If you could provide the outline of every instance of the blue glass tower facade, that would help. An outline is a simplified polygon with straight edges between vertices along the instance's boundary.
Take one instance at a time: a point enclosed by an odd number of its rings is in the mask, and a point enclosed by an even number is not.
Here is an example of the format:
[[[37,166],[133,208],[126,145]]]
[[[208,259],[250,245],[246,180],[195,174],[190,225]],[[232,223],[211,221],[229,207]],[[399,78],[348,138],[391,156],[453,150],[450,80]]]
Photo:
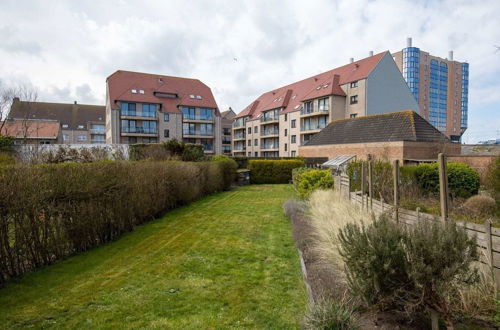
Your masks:
[[[467,63],[462,63],[462,75],[461,98],[461,129],[462,133],[467,129],[468,115],[468,96],[469,74],[469,64]]]
[[[408,47],[403,50],[403,76],[407,83],[412,93],[417,101],[418,103],[419,97],[419,84],[420,74],[419,70],[420,58],[420,52],[419,48],[413,47]]]
[[[433,58],[430,62],[429,98],[429,122],[441,131],[446,132],[447,110],[447,100],[448,68],[447,63],[438,61]]]

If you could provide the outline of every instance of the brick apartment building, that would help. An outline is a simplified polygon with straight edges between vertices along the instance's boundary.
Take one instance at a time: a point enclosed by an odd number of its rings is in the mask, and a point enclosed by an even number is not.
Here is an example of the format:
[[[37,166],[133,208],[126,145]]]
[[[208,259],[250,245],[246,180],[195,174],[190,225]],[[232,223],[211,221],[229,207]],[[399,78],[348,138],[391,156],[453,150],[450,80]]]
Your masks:
[[[9,135],[16,137],[15,143],[20,144],[24,143],[49,144],[78,144],[105,143],[105,107],[97,105],[89,105],[79,104],[75,101],[74,103],[58,103],[36,102],[20,101],[19,98],[14,98],[11,108],[6,121],[3,127],[2,134]]]
[[[225,111],[221,113],[222,138],[222,153],[229,156],[232,155],[232,127],[234,119],[236,115],[234,111],[230,107],[229,110]]]
[[[235,117],[233,125],[233,155],[256,157],[293,157],[298,155],[299,146],[307,142],[331,122],[339,119],[352,118],[401,110],[418,110],[418,105],[394,61],[390,53],[386,51],[360,60],[314,76],[264,93],[249,105]]]
[[[118,70],[106,79],[106,131],[107,143],[123,143],[127,144],[140,143],[152,143],[165,141],[171,138],[176,138],[188,143],[202,144],[207,154],[218,154],[222,153],[221,140],[222,133],[221,124],[221,115],[210,88],[200,80]]]
[[[468,114],[469,63],[459,62],[453,59],[453,52],[451,51],[446,59],[432,55],[412,45],[412,39],[408,38],[407,47],[400,51],[392,54],[397,65],[419,105],[419,114],[455,142],[459,142],[463,133],[467,130]]]

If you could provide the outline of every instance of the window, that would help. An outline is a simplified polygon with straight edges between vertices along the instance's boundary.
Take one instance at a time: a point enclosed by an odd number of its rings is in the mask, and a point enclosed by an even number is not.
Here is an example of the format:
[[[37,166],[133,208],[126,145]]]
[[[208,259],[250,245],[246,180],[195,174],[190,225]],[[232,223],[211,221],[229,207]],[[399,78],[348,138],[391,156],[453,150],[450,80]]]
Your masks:
[[[291,143],[294,143],[292,144],[296,143],[296,135],[292,135],[291,138]]]
[[[186,120],[194,120],[195,118],[195,108],[191,107],[183,107],[182,109],[183,115],[183,119]]]
[[[142,111],[141,116],[155,118],[156,116],[156,105],[152,104],[142,104]]]
[[[255,157],[258,157],[258,152],[255,152]]]
[[[120,104],[121,110],[121,115],[124,116],[135,116],[136,114],[136,104],[134,103],[128,103],[124,102]]]
[[[164,136],[165,138],[169,138],[169,129],[165,129],[164,132]]]
[[[203,120],[213,120],[213,111],[214,110],[210,109],[202,108],[204,109],[200,109],[200,119]]]
[[[284,131],[284,136],[286,137],[288,132],[286,128]]]
[[[250,139],[249,138],[247,145],[247,146],[251,146],[251,144],[252,140]]]
[[[350,87],[353,88],[358,87],[358,81],[354,81],[350,83]]]
[[[223,128],[223,135],[231,135],[231,129],[229,128]]]
[[[287,151],[288,147],[287,149],[287,143],[285,143],[284,146],[284,151]]]
[[[329,99],[327,98],[323,98],[318,101],[318,106],[320,111],[330,110],[329,109]]]
[[[287,114],[285,114],[284,117],[284,121],[287,121]]]
[[[168,122],[169,120],[169,115],[170,114],[166,113],[164,115],[163,121],[164,119],[164,122]]]
[[[252,129],[250,126],[248,129],[248,134],[251,134],[252,130]]]
[[[78,135],[77,137],[77,141],[85,141],[87,140],[87,136],[85,135]]]
[[[135,89],[131,89],[131,93],[136,94],[137,92],[137,90]]]
[[[255,127],[254,128],[254,133],[258,133],[258,126],[257,126]]]
[[[142,90],[139,90],[140,95],[141,94],[145,94],[144,90],[140,89]]]
[[[354,114],[350,114],[350,118],[356,118],[357,114],[358,113],[352,113]]]
[[[84,129],[84,125],[78,125],[78,129]]]
[[[62,127],[63,129],[68,128],[68,124],[63,124]]]
[[[350,97],[350,104],[357,104],[358,102],[358,95],[354,95]]]
[[[296,157],[296,151],[294,150],[295,151],[291,151],[291,155],[292,157]]]
[[[69,135],[65,134],[63,134],[63,141],[68,141],[69,139]]]
[[[248,156],[251,157],[251,152],[248,152]]]
[[[291,128],[296,128],[296,120],[295,119],[291,121]]]
[[[254,146],[258,146],[258,139],[254,139]]]
[[[304,105],[304,109],[305,113],[309,113],[313,112],[313,102],[311,101],[307,102],[305,102]]]

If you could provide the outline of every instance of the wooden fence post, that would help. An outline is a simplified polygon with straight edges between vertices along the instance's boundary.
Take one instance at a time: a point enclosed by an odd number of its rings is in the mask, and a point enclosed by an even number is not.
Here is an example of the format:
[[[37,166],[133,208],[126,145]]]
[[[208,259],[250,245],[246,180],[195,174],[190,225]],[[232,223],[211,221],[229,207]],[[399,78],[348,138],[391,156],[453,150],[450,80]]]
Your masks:
[[[348,181],[348,199],[351,200],[351,181],[349,177],[347,175]]]
[[[366,181],[365,174],[365,164],[366,163],[362,162],[361,171],[361,192],[362,206],[362,210],[364,207],[365,198],[364,200],[365,187],[365,179]]]
[[[484,223],[485,229],[486,249],[487,257],[490,269],[493,271],[493,260],[492,239],[492,235],[491,230],[492,224],[491,219],[489,219]]]
[[[417,224],[420,220],[420,207],[417,207],[416,210],[417,215],[416,216]]]
[[[369,206],[371,211],[373,211],[373,182],[372,178],[373,172],[372,160],[369,160],[368,167],[368,176],[369,194]]]
[[[399,160],[397,159],[393,161],[393,172],[394,192],[394,206],[395,212],[394,216],[396,222],[399,222],[399,171]]]
[[[447,221],[449,208],[448,193],[448,183],[446,163],[446,158],[443,153],[439,153],[438,158],[439,175],[440,191],[441,216],[441,219],[443,222]]]

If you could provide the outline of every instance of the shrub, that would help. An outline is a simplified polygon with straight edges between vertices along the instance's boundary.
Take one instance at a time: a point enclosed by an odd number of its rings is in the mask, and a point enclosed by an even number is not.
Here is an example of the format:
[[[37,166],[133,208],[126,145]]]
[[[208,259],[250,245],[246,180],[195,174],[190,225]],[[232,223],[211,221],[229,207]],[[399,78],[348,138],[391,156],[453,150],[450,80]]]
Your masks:
[[[316,330],[331,329],[340,330],[359,329],[359,323],[357,315],[355,314],[356,306],[353,302],[345,298],[345,295],[342,299],[337,301],[329,300],[323,300],[311,305],[304,319],[304,328],[307,329]]]
[[[393,195],[393,185],[392,164],[378,160],[373,162],[373,188],[374,198],[379,198],[380,194],[386,202],[392,201]],[[368,176],[368,161],[352,161],[348,163],[346,171],[351,181],[351,190],[356,191],[361,190],[361,174],[362,164],[365,163],[366,172],[366,176]]]
[[[294,168],[292,171],[292,182],[296,191],[298,190],[298,185],[300,178],[301,174],[313,170],[313,169],[305,167],[301,167],[297,168]]]
[[[200,161],[204,158],[205,154],[204,156],[203,146],[198,144],[188,144],[190,143],[182,145],[184,146],[184,147],[182,155],[182,160],[185,161]]]
[[[447,163],[448,185],[450,195],[454,197],[467,198],[478,193],[480,182],[480,177],[478,173],[468,165],[463,163]],[[425,192],[435,194],[439,192],[439,173],[438,164],[434,163],[432,164],[422,164],[418,165],[415,171],[416,178],[419,185]]]
[[[164,144],[166,149],[172,154],[170,155],[182,156],[184,150],[184,146],[182,142],[181,142],[175,138],[174,138],[167,140]]]
[[[295,159],[291,160],[248,160],[248,167],[251,172],[251,183],[262,184],[266,183],[270,184],[289,183],[292,177],[292,170],[295,168],[304,167],[304,161],[300,159]]]
[[[500,157],[496,157],[496,159],[492,162],[488,168],[487,177],[487,182],[486,186],[492,191],[493,195],[493,196],[499,204],[500,207]]]
[[[384,308],[392,308],[405,311],[410,314],[428,309],[434,309],[442,316],[448,326],[450,326],[452,317],[451,313],[453,304],[459,299],[459,290],[478,281],[477,270],[471,265],[479,259],[475,238],[469,238],[464,229],[451,222],[444,224],[437,222],[420,223],[407,229],[383,217],[368,226],[349,224],[340,231],[339,238],[341,245],[341,254],[346,265],[349,286],[353,293],[369,303]]]
[[[129,145],[129,154],[130,160],[165,160],[170,158],[172,154],[167,148],[165,143],[148,143],[144,144],[135,144]]]
[[[309,196],[314,190],[319,189],[332,189],[334,182],[330,170],[313,170],[304,172],[298,176],[298,182],[297,187],[299,194],[301,198],[305,198]]]
[[[497,205],[495,199],[489,196],[485,195],[475,195],[466,200],[464,204],[463,203],[463,208],[465,211],[473,216],[480,217],[484,217],[491,216],[495,213]]]
[[[14,144],[14,137],[10,136],[8,136],[0,135],[0,152],[8,152],[12,151],[12,148]]]
[[[3,165],[11,165],[15,163],[15,161],[13,157],[8,153],[2,152],[0,152],[0,166]]]
[[[134,227],[152,219],[175,207],[188,203],[205,195],[229,188],[228,184],[224,177],[225,168],[222,162],[200,162],[196,163],[180,162],[99,162],[84,164],[68,163],[31,166],[0,166],[0,285],[9,278],[20,275],[34,269],[54,262],[68,256],[118,238],[124,232],[131,231]]]
[[[226,187],[230,187],[233,182],[235,181],[236,171],[238,167],[238,166],[235,160],[227,156],[223,155],[219,155],[212,157],[212,161],[218,162],[223,166],[224,180],[224,184]]]

